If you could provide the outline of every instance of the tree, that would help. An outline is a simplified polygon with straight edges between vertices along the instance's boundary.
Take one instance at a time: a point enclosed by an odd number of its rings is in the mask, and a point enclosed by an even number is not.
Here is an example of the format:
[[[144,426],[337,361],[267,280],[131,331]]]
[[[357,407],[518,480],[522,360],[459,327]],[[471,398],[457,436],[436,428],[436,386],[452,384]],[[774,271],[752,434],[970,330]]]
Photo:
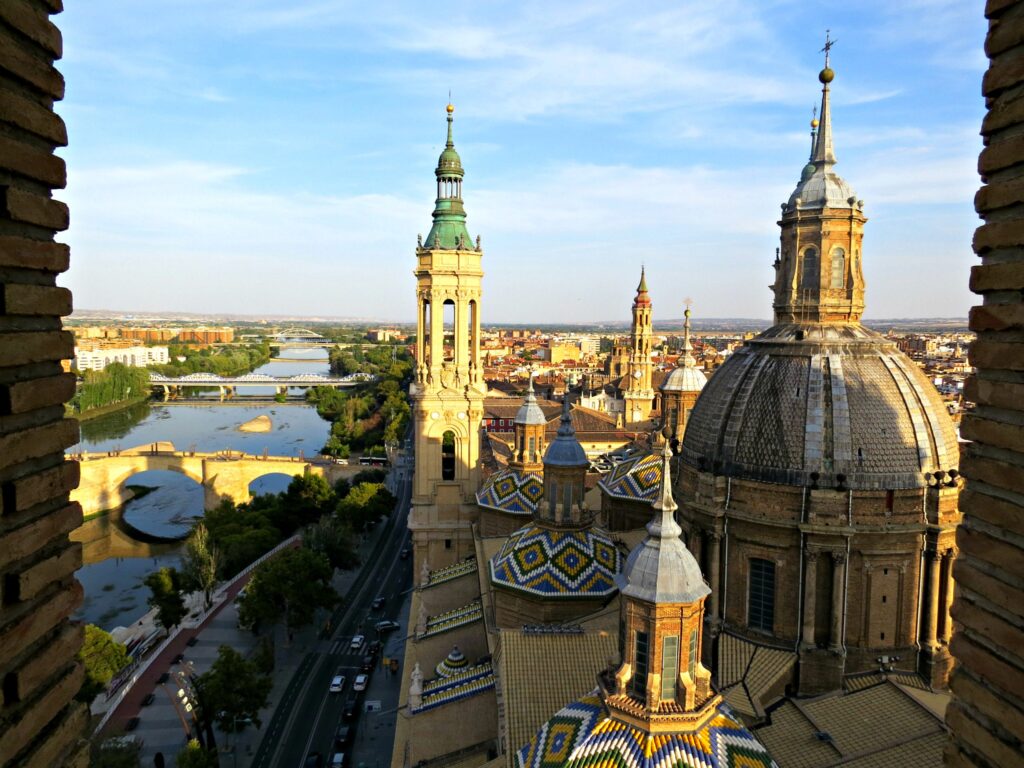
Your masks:
[[[114,640],[111,635],[95,625],[86,624],[84,634],[84,642],[76,657],[84,664],[85,680],[78,695],[80,701],[90,702],[103,690],[116,673],[129,664],[130,658],[124,645]]]
[[[291,531],[314,522],[324,515],[332,512],[337,501],[332,486],[321,476],[315,475],[294,476],[285,492],[280,498],[280,508],[277,520],[282,530]]]
[[[353,532],[351,527],[333,516],[324,516],[320,521],[306,530],[303,537],[303,544],[311,550],[324,555],[333,568],[345,570],[358,565],[359,560],[355,549]]]
[[[256,628],[265,623],[272,624],[283,618],[289,630],[309,624],[318,608],[329,608],[337,602],[337,596],[330,584],[332,569],[326,556],[306,548],[285,550],[261,564],[255,569],[246,589],[246,593],[239,603],[239,620],[242,626]]]
[[[204,523],[200,522],[194,528],[186,544],[186,551],[182,561],[182,576],[184,584],[188,589],[203,592],[207,609],[212,605],[212,592],[217,582],[217,576],[220,563],[220,553],[211,540],[209,533]]]
[[[206,751],[196,739],[193,739],[188,742],[187,746],[178,753],[175,759],[176,768],[217,768],[218,764],[218,759],[216,754]]]
[[[360,482],[354,486],[346,497],[338,503],[336,514],[340,520],[352,526],[354,530],[361,531],[381,517],[390,513],[393,508],[395,500],[393,495],[379,483],[367,482]],[[358,480],[363,473],[359,473],[354,480]]]
[[[157,619],[161,626],[168,632],[179,624],[186,614],[183,596],[181,575],[175,568],[164,567],[144,578],[144,583],[151,589],[151,594],[147,601],[149,605],[157,610]]]
[[[251,722],[260,727],[259,711],[267,706],[272,684],[270,676],[261,672],[257,662],[248,660],[230,646],[221,645],[218,650],[218,657],[213,663],[209,671],[198,676],[195,680],[197,695],[204,709],[202,716],[215,720],[220,730],[226,733],[241,731]]]

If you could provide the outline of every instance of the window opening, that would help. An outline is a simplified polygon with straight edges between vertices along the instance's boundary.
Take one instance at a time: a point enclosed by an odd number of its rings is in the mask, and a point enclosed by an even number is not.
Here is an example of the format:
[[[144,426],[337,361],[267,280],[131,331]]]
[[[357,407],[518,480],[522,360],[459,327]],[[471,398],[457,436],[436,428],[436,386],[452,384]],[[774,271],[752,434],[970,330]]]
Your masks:
[[[679,639],[677,635],[663,637],[661,684],[661,691],[660,698],[664,700],[675,699],[676,678],[678,677],[679,645]]]
[[[455,436],[453,432],[449,431],[443,434],[442,441],[441,460],[442,480],[447,481],[451,481],[455,479]]]
[[[751,558],[749,566],[749,581],[748,624],[750,628],[769,632],[773,631],[774,616],[775,562],[758,558]]]

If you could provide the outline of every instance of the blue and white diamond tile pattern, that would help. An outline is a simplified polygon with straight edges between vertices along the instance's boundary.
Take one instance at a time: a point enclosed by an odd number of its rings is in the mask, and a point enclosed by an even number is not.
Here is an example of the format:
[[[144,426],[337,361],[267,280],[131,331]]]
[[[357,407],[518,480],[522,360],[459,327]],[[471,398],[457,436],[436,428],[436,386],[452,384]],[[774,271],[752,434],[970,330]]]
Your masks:
[[[467,669],[453,676],[435,679],[424,683],[421,705],[417,708],[411,710],[413,714],[429,710],[439,706],[480,694],[495,687],[495,678],[491,664],[487,662]]]
[[[593,598],[611,595],[616,591],[615,578],[621,569],[621,555],[611,540],[602,532],[591,529],[565,531],[538,526],[526,526],[513,533],[490,562],[490,574],[493,585],[548,598]]]
[[[599,486],[612,497],[652,503],[656,500],[661,485],[662,471],[662,459],[657,453],[647,453],[623,462],[608,472],[599,482]]]
[[[509,467],[490,475],[476,495],[478,504],[483,507],[514,515],[530,516],[536,511],[544,495],[543,477],[540,473],[524,471]]]

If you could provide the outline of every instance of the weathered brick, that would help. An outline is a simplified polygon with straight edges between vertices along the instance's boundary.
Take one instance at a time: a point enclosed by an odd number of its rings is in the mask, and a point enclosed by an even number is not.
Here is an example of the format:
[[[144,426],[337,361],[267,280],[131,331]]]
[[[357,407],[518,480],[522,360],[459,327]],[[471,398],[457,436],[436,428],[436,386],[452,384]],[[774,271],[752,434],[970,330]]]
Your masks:
[[[65,85],[63,77],[52,65],[51,61],[38,55],[38,48],[34,51],[0,26],[0,49],[5,53],[0,60],[0,68],[57,101],[63,98]]]
[[[1018,0],[987,0],[985,10],[986,17],[990,19],[994,19],[1007,9],[1013,7]]]
[[[39,137],[52,142],[55,146],[66,146],[68,140],[66,126],[61,117],[45,106],[36,101],[24,97],[10,90],[0,87],[0,121],[15,125]]]
[[[1002,53],[1024,42],[1024,26],[1017,24],[997,24],[993,24],[985,41],[985,51],[990,58]]]
[[[72,300],[71,293],[68,289],[61,287],[9,283],[4,286],[2,307],[6,315],[47,316],[68,316],[72,310]]]
[[[62,158],[8,137],[0,136],[0,166],[20,175],[40,181],[54,188],[63,188],[66,184],[66,165]]]
[[[88,768],[89,761],[88,742],[79,743],[88,726],[89,714],[85,705],[74,701],[61,718],[59,723],[47,733],[46,737],[26,759],[26,768],[53,768],[58,765],[64,768]]]
[[[10,412],[15,414],[23,413],[40,408],[60,404],[66,402],[73,396],[75,388],[75,376],[70,373],[62,373],[55,376],[14,383],[7,387],[7,400],[10,406]]]
[[[23,0],[5,0],[0,6],[0,19],[23,34],[58,59],[62,57],[62,37],[56,26],[51,22],[46,14]]]
[[[955,632],[950,643],[950,650],[960,663],[967,665],[974,676],[980,679],[998,695],[998,691],[1017,692],[1024,690],[1024,671],[1010,664],[984,647],[979,645],[969,638],[965,632]]]
[[[1013,450],[1024,444],[1024,426],[1000,422],[973,413],[962,419],[961,436],[965,439],[982,442],[988,445],[1006,448]]]
[[[59,624],[82,603],[82,586],[75,580],[70,588],[53,593],[47,600],[38,603],[34,610],[26,611],[15,621],[0,630],[0,670],[8,669],[13,659],[17,658]]]
[[[48,585],[55,581],[62,580],[74,574],[82,565],[82,546],[80,542],[71,542],[67,548],[61,552],[38,562],[17,575],[18,591],[18,597],[21,601],[30,600],[36,596]]]
[[[975,208],[980,214],[996,209],[1024,202],[1024,181],[1017,180],[1000,182],[991,182],[981,187],[975,197]]]
[[[82,521],[81,507],[76,501],[55,511],[51,512],[28,524],[4,533],[4,546],[0,551],[0,568],[11,563],[28,557],[60,536],[65,536],[80,525]]]
[[[0,215],[15,221],[27,223],[59,231],[67,229],[69,225],[69,213],[67,205],[51,198],[24,191],[15,187],[0,188]]]
[[[993,248],[1017,246],[1024,244],[1024,219],[1012,219],[1007,221],[987,222],[978,227],[975,231],[973,242],[975,253],[982,254]]]
[[[981,134],[987,136],[997,131],[1004,129],[1017,123],[1024,122],[1024,99],[1018,96],[1011,98],[1009,94],[1004,94],[993,102],[982,123]],[[983,209],[978,208],[979,212]]]
[[[951,676],[950,685],[951,690],[965,706],[976,709],[988,718],[999,721],[1011,732],[1024,734],[1024,713],[1004,699],[994,695],[990,689],[976,681],[973,677],[961,670]]]
[[[981,175],[986,178],[993,173],[1010,168],[1024,161],[1024,137],[1018,136],[1012,136],[993,142],[984,148],[979,157],[978,170]],[[976,247],[976,252],[981,253]]]
[[[84,631],[81,625],[68,624],[60,630],[56,637],[48,641],[42,651],[16,670],[18,693],[22,699],[32,696],[41,684],[45,682],[56,670],[60,670],[71,663],[82,644]]]
[[[1007,766],[1020,765],[1020,754],[1018,750],[997,737],[984,726],[971,717],[959,702],[953,700],[947,708],[946,721],[950,728],[969,740],[972,747],[996,765],[1001,766]]]
[[[9,510],[0,508],[0,514],[12,514],[16,511],[23,511],[45,501],[63,497],[79,484],[80,466],[78,462],[66,460],[54,467],[22,477],[12,482],[14,509]]]
[[[1015,86],[1024,76],[1024,57],[1011,55],[999,57],[991,61],[990,66],[983,76],[982,85],[982,92],[985,97],[995,96],[999,91]]]
[[[62,452],[78,440],[78,423],[67,418],[56,422],[0,436],[0,469],[18,464],[24,461],[54,453]]]
[[[960,495],[960,509],[974,518],[983,520],[991,525],[1002,528],[1024,536],[1024,517],[1019,506],[1007,501],[974,490],[975,486],[969,484]]]
[[[1024,479],[1024,468],[1016,465],[990,458],[977,456],[975,452],[969,450],[961,457],[960,468],[961,472],[968,478],[986,482],[996,487],[1014,489],[1022,487],[1021,483]]]
[[[0,236],[0,266],[7,267],[36,269],[50,273],[58,273],[66,271],[69,265],[70,248],[66,244],[9,236]]]
[[[1021,549],[983,533],[972,530],[965,525],[961,525],[957,530],[957,543],[962,556],[969,556],[993,565],[997,568],[1012,573],[1019,565],[1024,554]]]
[[[998,616],[972,602],[968,596],[964,595],[967,599],[956,600],[951,609],[951,616],[957,621],[965,625],[971,626],[973,630],[980,633],[988,640],[1006,649],[1016,649],[1016,640],[1020,635],[1020,628],[1008,623]]]
[[[24,713],[20,719],[5,730],[0,732],[0,755],[15,755],[29,745],[35,735],[57,717],[80,688],[85,675],[80,665],[73,665],[65,675],[42,693]]]
[[[1024,384],[998,380],[982,379],[975,375],[969,377],[965,383],[964,396],[967,400],[982,405],[987,405],[1000,408],[1017,409],[1024,400]]]
[[[72,333],[65,331],[44,331],[0,334],[0,358],[4,366],[23,365],[29,363],[64,360],[73,358],[74,340]]]
[[[970,345],[969,356],[971,364],[979,368],[1014,370],[1024,370],[1024,342],[1017,343],[1007,342],[994,342],[979,338]]]
[[[1014,289],[1024,289],[1024,260],[1006,263],[978,265],[971,268],[970,289],[976,293],[983,293],[988,291]]]

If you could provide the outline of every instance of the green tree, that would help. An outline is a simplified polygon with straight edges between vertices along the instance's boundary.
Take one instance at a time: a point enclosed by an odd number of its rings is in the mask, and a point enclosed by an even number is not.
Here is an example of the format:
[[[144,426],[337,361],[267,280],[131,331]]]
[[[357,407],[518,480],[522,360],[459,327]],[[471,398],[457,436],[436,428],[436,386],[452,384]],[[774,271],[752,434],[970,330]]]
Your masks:
[[[367,526],[377,521],[381,516],[389,514],[394,505],[394,496],[379,483],[367,482],[361,482],[352,487],[348,495],[338,503],[336,515],[339,519],[357,531],[365,530]]]
[[[239,603],[239,623],[255,630],[261,625],[275,623],[283,618],[289,630],[309,624],[318,608],[331,608],[337,601],[337,596],[329,583],[333,570],[326,556],[306,548],[285,550],[256,567],[246,589],[246,594]]]
[[[184,602],[181,575],[175,568],[164,567],[144,578],[144,583],[151,589],[151,594],[147,601],[149,605],[157,610],[157,619],[161,626],[168,632],[179,624],[186,614]]]
[[[262,672],[256,662],[248,660],[230,646],[221,645],[218,650],[218,656],[209,670],[194,679],[198,697],[204,709],[203,716],[209,715],[211,720],[215,720],[221,731],[228,733],[244,730],[250,721],[257,727],[262,727],[258,712],[267,705],[272,683],[270,676]]]
[[[217,547],[211,540],[208,530],[202,521],[195,526],[186,543],[186,549],[182,562],[182,578],[184,586],[190,590],[203,591],[207,609],[212,605],[212,592],[216,585],[220,559],[220,554]]]
[[[332,512],[337,502],[336,496],[332,487],[321,475],[304,475],[293,478],[280,500],[279,515],[279,524],[284,530],[293,531],[300,527],[313,523],[324,515]]]
[[[355,567],[359,562],[355,546],[352,528],[333,516],[324,516],[321,520],[307,529],[303,536],[303,544],[313,551],[324,555],[332,567],[343,570]]]
[[[175,765],[179,768],[216,768],[219,764],[217,755],[204,749],[198,740],[193,739],[188,742],[187,746],[178,753],[175,759]]]
[[[79,700],[90,702],[103,690],[116,673],[129,664],[130,658],[124,645],[114,640],[110,634],[94,625],[88,623],[85,627],[83,644],[76,657],[84,664],[85,680],[78,695]]]

